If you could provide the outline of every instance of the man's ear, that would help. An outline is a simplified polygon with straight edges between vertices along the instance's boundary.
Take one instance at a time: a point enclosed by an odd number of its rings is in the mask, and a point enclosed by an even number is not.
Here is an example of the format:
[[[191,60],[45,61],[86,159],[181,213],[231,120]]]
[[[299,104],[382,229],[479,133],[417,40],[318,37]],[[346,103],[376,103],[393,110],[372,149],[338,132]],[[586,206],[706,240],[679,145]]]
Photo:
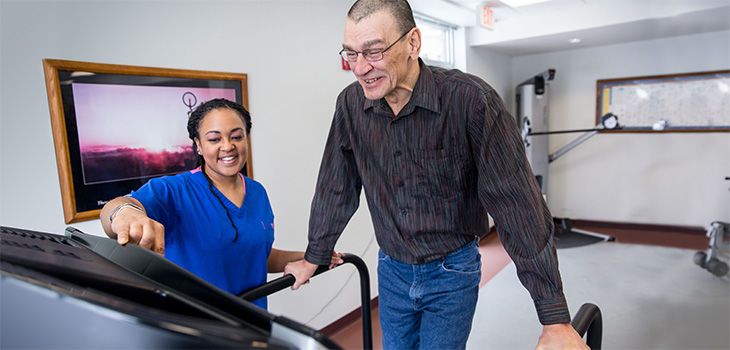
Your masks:
[[[409,57],[417,61],[420,54],[421,44],[421,33],[419,28],[413,28],[411,33],[409,37],[409,42],[410,52]]]

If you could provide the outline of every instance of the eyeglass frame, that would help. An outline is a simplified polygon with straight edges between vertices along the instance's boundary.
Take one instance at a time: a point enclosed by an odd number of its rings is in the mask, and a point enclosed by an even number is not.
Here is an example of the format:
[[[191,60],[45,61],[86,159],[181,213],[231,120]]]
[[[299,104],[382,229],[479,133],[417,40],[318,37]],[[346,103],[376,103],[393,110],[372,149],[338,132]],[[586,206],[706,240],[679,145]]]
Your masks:
[[[361,51],[357,51],[343,48],[339,53],[342,58],[349,63],[357,62],[357,57],[360,53],[366,61],[371,62],[376,62],[382,60],[385,52],[391,48],[408,34],[414,29],[412,28],[406,32],[402,35],[395,41],[383,50],[377,49],[368,49]],[[373,51],[377,51],[375,53],[379,53],[380,57],[376,59],[368,59],[367,56],[369,54],[373,54]],[[355,54],[355,59],[351,61],[346,57],[348,52]]]

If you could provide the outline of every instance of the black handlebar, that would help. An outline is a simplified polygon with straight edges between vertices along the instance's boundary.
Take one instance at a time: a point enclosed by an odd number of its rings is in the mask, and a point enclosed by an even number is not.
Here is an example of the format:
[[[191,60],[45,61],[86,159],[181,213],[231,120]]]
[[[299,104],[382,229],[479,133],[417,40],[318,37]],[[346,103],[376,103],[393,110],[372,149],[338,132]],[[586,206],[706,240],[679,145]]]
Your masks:
[[[249,289],[237,295],[239,297],[247,301],[252,302],[292,286],[296,281],[294,275],[288,274],[256,287]],[[328,266],[322,265],[318,267],[313,276],[316,276],[328,270]]]
[[[366,350],[372,349],[371,303],[369,277],[367,266],[362,259],[355,255],[346,253],[343,257],[344,263],[352,263],[357,269],[360,276],[362,318],[363,346]],[[247,301],[254,301],[292,286],[296,280],[293,275],[288,274],[243,292],[237,295]],[[318,267],[313,276],[316,276],[329,270],[328,265],[322,265]]]
[[[590,303],[585,303],[580,308],[573,319],[571,323],[573,327],[582,338],[585,334],[586,339],[586,343],[591,350],[600,350],[602,341],[602,316],[599,307]]]

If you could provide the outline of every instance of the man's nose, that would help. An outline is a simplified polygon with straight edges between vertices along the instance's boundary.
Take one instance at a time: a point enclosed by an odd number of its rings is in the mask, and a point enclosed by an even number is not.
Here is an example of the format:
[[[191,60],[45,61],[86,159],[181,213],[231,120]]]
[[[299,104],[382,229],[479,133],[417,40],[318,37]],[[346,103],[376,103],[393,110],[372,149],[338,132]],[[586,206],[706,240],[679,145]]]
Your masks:
[[[354,62],[350,62],[350,65],[353,72],[356,76],[360,76],[365,74],[371,70],[372,66],[370,62],[366,60],[362,56],[362,54],[359,54],[358,60]]]

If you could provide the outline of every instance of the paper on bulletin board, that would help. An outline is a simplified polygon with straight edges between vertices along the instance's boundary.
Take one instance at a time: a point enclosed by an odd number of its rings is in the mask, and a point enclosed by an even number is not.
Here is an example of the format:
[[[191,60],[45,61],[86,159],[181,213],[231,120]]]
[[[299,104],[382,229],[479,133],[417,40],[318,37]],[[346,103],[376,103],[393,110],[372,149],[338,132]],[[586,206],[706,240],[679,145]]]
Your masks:
[[[629,78],[598,81],[598,110],[597,123],[601,116],[609,112],[618,116],[621,124],[630,128],[649,128],[660,120],[665,120],[670,131],[693,130],[723,131],[730,130],[730,71],[682,75]]]

